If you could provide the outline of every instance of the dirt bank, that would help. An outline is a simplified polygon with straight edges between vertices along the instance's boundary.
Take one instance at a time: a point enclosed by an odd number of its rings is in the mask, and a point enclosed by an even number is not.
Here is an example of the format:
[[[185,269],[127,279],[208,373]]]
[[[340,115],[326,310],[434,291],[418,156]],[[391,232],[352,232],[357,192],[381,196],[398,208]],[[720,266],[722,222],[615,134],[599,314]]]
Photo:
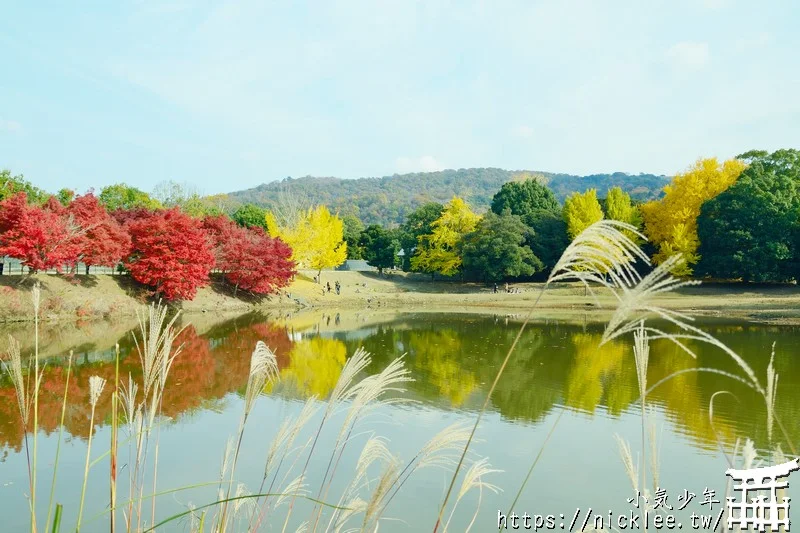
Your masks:
[[[512,284],[513,293],[506,293],[502,284],[496,294],[492,288],[479,284],[432,281],[425,276],[394,274],[385,277],[370,273],[346,272],[322,272],[321,284],[313,281],[313,272],[300,273],[293,284],[280,294],[256,299],[240,293],[234,295],[227,286],[217,280],[199,291],[194,300],[175,304],[188,314],[201,313],[229,314],[253,311],[342,310],[400,309],[409,311],[438,309],[451,311],[488,310],[518,313],[530,308],[542,288],[538,283]],[[0,276],[0,322],[28,321],[32,318],[30,289],[37,280],[42,284],[41,316],[43,320],[120,319],[133,316],[137,308],[148,301],[146,293],[126,276],[77,276],[73,279],[52,275],[37,275],[32,277]],[[661,297],[658,303],[665,307],[684,310],[696,314],[740,317],[772,322],[800,324],[800,289],[796,286],[705,285],[689,288]],[[540,301],[537,313],[596,312],[614,307],[613,297],[607,293],[600,293],[596,303],[579,284],[559,284],[549,288]],[[334,288],[337,281],[341,284],[341,293],[337,295]],[[327,292],[327,283],[331,284],[331,293]]]

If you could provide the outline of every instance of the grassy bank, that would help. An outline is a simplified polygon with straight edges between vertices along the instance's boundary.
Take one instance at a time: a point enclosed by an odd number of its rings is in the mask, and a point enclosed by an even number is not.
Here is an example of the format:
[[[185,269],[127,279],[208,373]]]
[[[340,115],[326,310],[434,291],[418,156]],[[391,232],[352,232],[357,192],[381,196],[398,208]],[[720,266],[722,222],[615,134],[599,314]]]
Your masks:
[[[506,293],[502,283],[495,294],[492,287],[481,284],[434,281],[425,276],[398,274],[380,276],[374,273],[344,272],[323,272],[321,283],[313,282],[314,273],[306,272],[298,275],[295,281],[280,294],[264,298],[252,298],[243,293],[234,294],[229,287],[214,278],[211,285],[200,290],[194,300],[178,303],[185,313],[239,313],[258,311],[313,309],[336,310],[370,309],[435,310],[485,310],[517,312],[530,306],[542,287],[539,283],[511,284],[512,293]],[[26,321],[30,317],[23,310],[28,306],[30,289],[37,279],[42,285],[42,319],[47,320],[72,320],[132,317],[137,307],[148,300],[147,293],[124,276],[76,276],[73,280],[53,275],[38,275],[30,277],[0,276],[0,322]],[[792,286],[704,285],[679,290],[661,297],[658,302],[664,307],[689,311],[694,314],[725,315],[779,323],[800,323],[800,288]],[[600,292],[595,303],[580,284],[558,284],[546,292],[539,306],[543,313],[601,312],[614,307],[611,295]],[[342,291],[337,295],[334,288],[338,280]],[[327,292],[328,282],[332,290]]]

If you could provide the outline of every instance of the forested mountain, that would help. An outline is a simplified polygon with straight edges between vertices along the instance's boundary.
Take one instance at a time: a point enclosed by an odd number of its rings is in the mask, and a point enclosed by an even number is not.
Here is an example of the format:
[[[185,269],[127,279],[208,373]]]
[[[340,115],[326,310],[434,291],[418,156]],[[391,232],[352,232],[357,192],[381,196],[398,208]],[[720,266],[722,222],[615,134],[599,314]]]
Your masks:
[[[495,168],[472,168],[423,173],[415,173],[374,178],[344,179],[329,177],[314,177],[290,178],[261,185],[255,188],[229,193],[230,198],[242,203],[251,203],[270,208],[289,197],[293,200],[301,199],[311,204],[324,204],[343,215],[348,213],[356,215],[366,224],[376,223],[386,225],[400,224],[411,211],[429,201],[446,202],[456,195],[464,198],[476,212],[486,212],[493,196],[503,184],[525,174],[541,175],[560,201],[573,192],[595,187],[602,198],[610,187],[619,186],[634,198],[644,200],[659,197],[663,186],[668,182],[668,177],[650,174],[629,175],[621,173],[582,176],[541,172],[511,171]]]

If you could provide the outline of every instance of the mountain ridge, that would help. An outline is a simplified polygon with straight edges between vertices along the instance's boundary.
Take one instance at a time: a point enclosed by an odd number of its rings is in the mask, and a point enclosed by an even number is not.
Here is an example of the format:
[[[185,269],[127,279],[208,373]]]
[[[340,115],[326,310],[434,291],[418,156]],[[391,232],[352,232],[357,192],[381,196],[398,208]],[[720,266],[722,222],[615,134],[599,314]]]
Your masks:
[[[400,224],[410,212],[426,202],[435,201],[443,203],[455,196],[461,196],[478,212],[487,211],[492,197],[504,183],[525,175],[540,176],[554,192],[561,203],[570,193],[596,188],[600,197],[604,197],[609,188],[619,186],[637,200],[657,199],[670,178],[666,176],[642,173],[635,175],[619,172],[608,174],[592,174],[584,176],[562,173],[521,170],[508,170],[491,167],[482,167],[388,175],[379,177],[343,178],[328,176],[308,176],[278,180],[247,189],[228,193],[230,197],[241,203],[251,203],[267,208],[273,208],[288,197],[301,198],[310,204],[324,204],[341,214],[355,214],[366,224],[378,223],[389,226]]]

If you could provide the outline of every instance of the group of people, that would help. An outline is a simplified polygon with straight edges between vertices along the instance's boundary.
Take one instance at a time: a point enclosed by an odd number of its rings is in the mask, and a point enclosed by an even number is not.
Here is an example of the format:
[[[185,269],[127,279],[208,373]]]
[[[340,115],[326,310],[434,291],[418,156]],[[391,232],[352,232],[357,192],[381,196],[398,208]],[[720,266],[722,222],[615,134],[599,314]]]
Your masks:
[[[332,291],[332,287],[330,283],[331,282],[327,282],[325,286],[322,287],[322,291],[323,297],[326,293],[330,294]],[[336,295],[340,295],[341,293],[341,285],[339,281],[337,280],[334,284],[334,288]]]
[[[519,293],[522,291],[518,288],[513,288],[509,287],[509,285],[506,281],[505,286],[505,292],[508,293]],[[498,293],[498,284],[494,282],[493,293]]]

